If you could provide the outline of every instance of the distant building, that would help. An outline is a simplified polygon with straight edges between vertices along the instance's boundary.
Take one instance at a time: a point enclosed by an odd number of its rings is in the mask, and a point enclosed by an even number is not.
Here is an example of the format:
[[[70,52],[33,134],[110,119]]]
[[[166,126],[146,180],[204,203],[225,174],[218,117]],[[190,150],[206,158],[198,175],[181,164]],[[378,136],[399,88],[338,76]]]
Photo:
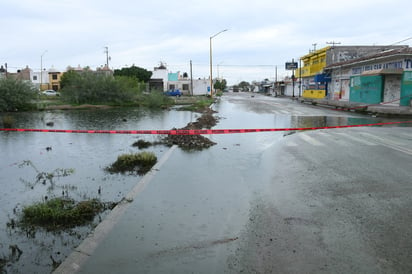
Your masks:
[[[167,89],[168,75],[168,71],[165,65],[161,63],[159,67],[155,67],[150,80],[149,81],[149,89],[152,90],[166,91]]]
[[[300,68],[294,71],[295,79],[295,88],[303,97],[312,98],[323,98],[331,95],[327,93],[329,84],[331,80],[328,74],[325,73],[324,68],[337,63],[344,62],[376,54],[393,49],[400,49],[406,46],[388,46],[382,45],[380,46],[330,46],[317,50],[315,50],[305,55],[300,58],[301,61]]]
[[[330,99],[358,102],[369,104],[377,104],[381,103],[405,106],[410,106],[412,99],[412,48],[406,46],[401,47],[384,51],[371,55],[336,63],[326,66],[324,70],[331,80],[329,88]]]
[[[61,86],[60,85],[61,76],[64,74],[58,70],[51,68],[48,73],[49,75],[49,81],[47,89],[51,89],[56,91],[60,90]]]
[[[159,67],[155,67],[153,73],[149,82],[149,88],[151,91],[156,90],[161,91],[176,90],[180,90],[183,94],[192,95],[207,95],[210,91],[209,87],[211,82],[207,79],[190,79],[186,73],[180,74],[180,72],[169,72],[166,67],[162,62]]]

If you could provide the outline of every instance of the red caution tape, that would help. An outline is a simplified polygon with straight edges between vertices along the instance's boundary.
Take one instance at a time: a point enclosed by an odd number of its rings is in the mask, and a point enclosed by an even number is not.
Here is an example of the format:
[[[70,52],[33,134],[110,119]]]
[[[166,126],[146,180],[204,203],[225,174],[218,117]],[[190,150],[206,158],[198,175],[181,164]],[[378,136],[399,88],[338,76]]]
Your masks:
[[[288,131],[299,131],[308,130],[329,129],[339,128],[362,127],[373,126],[390,125],[397,124],[412,123],[412,121],[400,121],[398,122],[374,123],[369,124],[347,125],[339,126],[317,127],[295,128],[277,128],[255,129],[209,129],[183,130],[179,129],[175,130],[73,130],[51,129],[31,129],[9,128],[0,128],[0,131],[23,132],[32,132],[65,133],[78,133],[101,134],[144,134],[159,135],[157,134],[166,135],[197,135],[220,134],[246,133],[263,132]]]

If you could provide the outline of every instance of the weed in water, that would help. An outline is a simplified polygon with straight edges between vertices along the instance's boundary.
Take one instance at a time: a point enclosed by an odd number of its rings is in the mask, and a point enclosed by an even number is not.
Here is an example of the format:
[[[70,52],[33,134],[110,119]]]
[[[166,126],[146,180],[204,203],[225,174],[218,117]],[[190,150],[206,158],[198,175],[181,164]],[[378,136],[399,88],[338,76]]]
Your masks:
[[[14,124],[14,118],[11,116],[10,116],[7,115],[2,118],[3,126],[5,128],[12,128]]]
[[[44,185],[48,183],[50,184],[50,190],[54,189],[56,185],[55,186],[54,178],[66,177],[74,173],[74,169],[66,169],[58,168],[51,172],[45,172],[39,171],[35,165],[29,160],[24,161],[18,165],[20,169],[21,168],[27,166],[29,166],[33,168],[36,172],[37,173],[35,183],[33,183],[20,179],[22,181],[29,187],[33,189],[35,185],[39,184],[40,183]]]
[[[76,203],[73,199],[62,197],[48,200],[48,201],[36,203],[32,205],[24,207],[22,211],[22,215],[20,224],[24,227],[39,226],[51,230],[71,228],[77,226],[86,224],[92,221],[97,214],[107,209],[108,206],[96,199],[87,200]],[[109,207],[112,208],[111,204]]]
[[[150,142],[146,141],[139,139],[141,140],[139,140],[132,144],[132,146],[136,147],[136,146],[140,149],[147,148],[152,145]]]
[[[157,158],[154,153],[150,152],[142,152],[135,154],[125,154],[118,156],[117,160],[110,166],[106,170],[112,173],[123,173],[128,172],[132,173],[136,172],[137,174],[142,175],[148,172],[157,162]]]

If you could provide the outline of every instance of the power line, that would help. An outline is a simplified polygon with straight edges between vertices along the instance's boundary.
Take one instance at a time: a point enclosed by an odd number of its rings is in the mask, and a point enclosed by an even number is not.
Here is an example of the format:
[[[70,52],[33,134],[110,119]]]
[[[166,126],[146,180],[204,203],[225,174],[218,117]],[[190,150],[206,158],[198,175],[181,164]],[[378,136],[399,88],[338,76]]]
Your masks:
[[[409,38],[396,42],[390,45],[390,46],[405,42],[406,41],[411,40],[412,38],[412,37],[409,37]]]

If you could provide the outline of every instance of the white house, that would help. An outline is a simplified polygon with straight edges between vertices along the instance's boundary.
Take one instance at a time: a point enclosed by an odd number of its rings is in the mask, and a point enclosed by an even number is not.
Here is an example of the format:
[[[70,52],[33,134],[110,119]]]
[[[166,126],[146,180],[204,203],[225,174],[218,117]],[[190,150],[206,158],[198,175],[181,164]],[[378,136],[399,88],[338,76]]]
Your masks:
[[[159,67],[155,67],[150,80],[151,85],[154,89],[158,88],[161,81],[163,84],[163,91],[174,90],[178,89],[185,94],[190,95],[205,95],[210,93],[210,81],[204,78],[202,79],[190,79],[186,74],[180,75],[180,72],[173,73],[168,71],[165,65],[161,63]]]

